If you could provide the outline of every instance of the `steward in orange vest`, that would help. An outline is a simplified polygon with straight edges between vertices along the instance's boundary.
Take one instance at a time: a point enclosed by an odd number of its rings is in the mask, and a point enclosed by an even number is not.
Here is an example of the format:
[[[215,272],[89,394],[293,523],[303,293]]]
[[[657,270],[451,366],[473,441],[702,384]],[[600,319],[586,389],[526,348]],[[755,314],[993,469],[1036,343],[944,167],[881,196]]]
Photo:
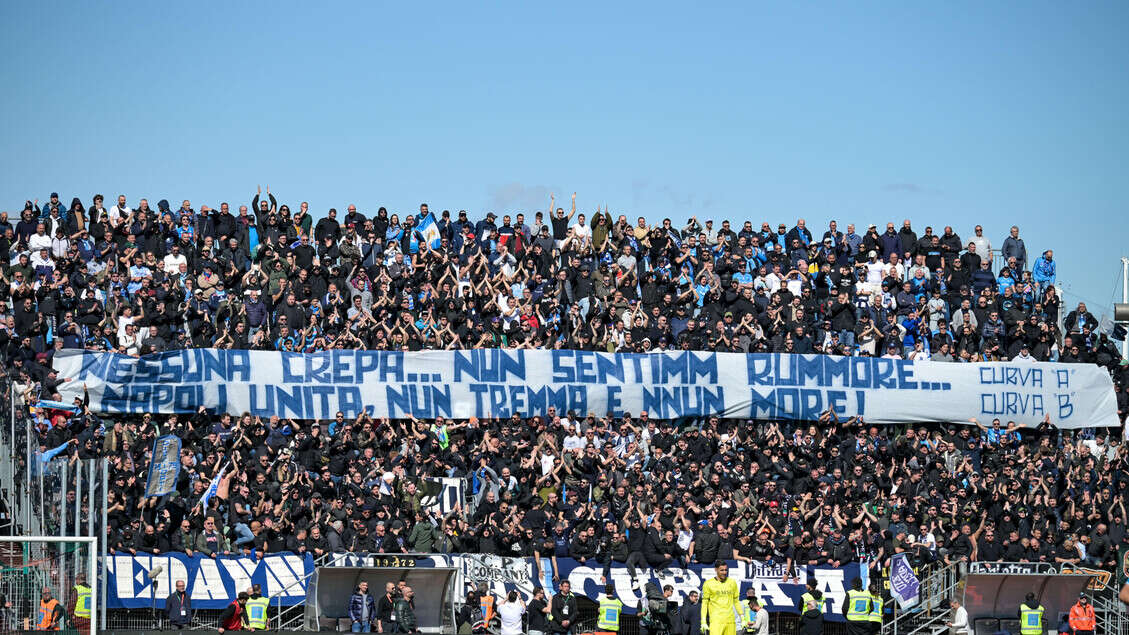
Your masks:
[[[1068,622],[1075,635],[1093,635],[1096,628],[1096,622],[1095,611],[1085,595],[1080,595],[1078,602],[1071,607],[1069,614]]]
[[[42,591],[38,615],[38,620],[36,626],[36,630],[45,631],[56,631],[60,630],[64,614],[63,608],[57,600],[53,598],[50,589],[45,587]]]

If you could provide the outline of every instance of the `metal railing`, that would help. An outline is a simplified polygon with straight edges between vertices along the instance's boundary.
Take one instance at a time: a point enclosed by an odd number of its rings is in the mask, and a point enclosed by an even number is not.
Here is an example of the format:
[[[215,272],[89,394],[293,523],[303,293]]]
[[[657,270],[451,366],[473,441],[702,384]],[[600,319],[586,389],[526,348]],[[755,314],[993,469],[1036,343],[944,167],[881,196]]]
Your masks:
[[[290,590],[296,587],[308,588],[308,581],[317,574],[318,567],[325,566],[332,554],[327,554],[315,559],[314,566],[310,573],[303,576],[285,587],[279,592],[275,594],[277,605],[273,619],[268,617],[268,625],[277,630],[303,630],[305,626],[306,608],[306,602],[290,606],[283,606],[281,602],[282,597],[289,594]]]
[[[1095,611],[1097,635],[1123,635],[1129,632],[1129,610],[1118,598],[1115,592],[1112,596],[1094,595],[1091,601]]]
[[[892,615],[892,618],[883,622],[881,631],[883,635],[903,635],[932,634],[946,628],[953,616],[948,600],[963,590],[962,574],[957,564],[950,564],[929,570],[920,581],[918,604],[906,610],[899,609],[896,600],[891,598],[884,602],[884,614]]]
[[[904,611],[898,608],[895,600],[891,598],[884,602],[884,613],[893,617],[882,624],[882,635],[935,635],[948,632],[947,624],[952,621],[952,611],[948,603],[951,598],[963,599],[965,575],[969,572],[973,573],[1005,575],[1015,573],[1026,575],[1056,575],[1057,569],[1054,565],[1046,563],[1015,563],[978,562],[971,563],[967,571],[955,564],[933,569],[926,572],[920,581],[918,605]],[[1129,633],[1129,610],[1117,597],[1118,586],[1111,584],[1089,593],[1095,612],[1097,627],[1096,635],[1124,635]]]
[[[47,462],[41,461],[38,437],[34,430],[34,421],[14,382],[6,378],[0,386],[0,454],[6,458],[0,461],[0,498],[7,515],[0,527],[10,536],[88,537],[104,535],[103,524],[98,516],[103,507],[103,459],[80,460],[60,458]],[[89,579],[102,578],[97,600],[102,604],[105,597],[105,576],[85,571],[88,567],[74,547],[64,543],[57,545],[9,544],[0,555],[6,565],[50,557],[58,577],[51,585],[60,603],[66,605],[71,596],[74,580],[79,573],[86,573]],[[97,552],[105,552],[102,544]]]

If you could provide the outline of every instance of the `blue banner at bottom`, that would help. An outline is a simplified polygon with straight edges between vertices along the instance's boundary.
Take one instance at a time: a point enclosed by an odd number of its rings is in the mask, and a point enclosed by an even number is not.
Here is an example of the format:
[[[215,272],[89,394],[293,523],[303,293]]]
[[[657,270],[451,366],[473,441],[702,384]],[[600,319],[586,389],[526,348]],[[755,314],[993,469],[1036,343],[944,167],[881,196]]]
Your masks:
[[[156,556],[144,555],[114,554],[106,556],[108,575],[106,608],[150,608],[156,599],[157,608],[164,608],[164,601],[174,589],[177,581],[185,581],[192,609],[223,609],[240,593],[247,590],[254,584],[259,584],[264,595],[270,598],[272,605],[292,606],[303,603],[306,595],[306,584],[314,568],[313,556],[309,554],[300,555],[284,552],[257,558],[238,556],[218,556],[214,558],[201,555],[188,556],[182,553],[172,553]],[[159,567],[161,572],[153,578],[148,574]]]
[[[107,556],[108,578],[107,608],[148,608],[155,603],[160,609],[178,580],[185,581],[193,609],[222,609],[253,584],[259,584],[272,605],[292,606],[305,602],[307,582],[315,567],[313,555],[284,552],[256,558],[238,556],[190,557],[178,552],[159,556],[118,554]],[[554,593],[559,585],[553,579],[551,562],[544,558],[539,568],[534,559],[472,554],[399,555],[342,553],[330,555],[322,566],[379,567],[451,567],[457,570],[455,593],[462,598],[468,588],[484,583],[499,596],[515,589],[527,599],[538,585]],[[866,579],[867,568],[856,563],[837,568],[798,566],[794,576],[785,576],[785,565],[776,563],[730,561],[729,576],[737,581],[742,601],[750,588],[769,612],[799,613],[799,601],[808,579],[813,579],[824,598],[825,619],[842,622],[841,605],[854,578]],[[704,582],[715,575],[714,565],[692,565],[687,568],[639,569],[634,585],[629,570],[621,564],[612,565],[608,578],[628,614],[635,613],[647,582],[674,588],[672,600],[684,604],[690,591],[700,590]],[[571,581],[572,591],[595,601],[604,590],[604,566],[592,560],[584,562],[557,557],[558,579]],[[154,580],[148,573],[159,566],[160,572]]]

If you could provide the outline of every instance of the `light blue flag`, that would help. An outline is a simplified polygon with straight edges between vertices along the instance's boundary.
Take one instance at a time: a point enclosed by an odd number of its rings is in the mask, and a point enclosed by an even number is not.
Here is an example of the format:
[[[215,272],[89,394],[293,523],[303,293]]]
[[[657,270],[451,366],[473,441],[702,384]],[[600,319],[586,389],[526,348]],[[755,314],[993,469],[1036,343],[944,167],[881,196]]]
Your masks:
[[[78,410],[73,403],[68,403],[57,401],[40,399],[31,407],[36,407],[59,410],[74,412]]]
[[[431,248],[435,249],[439,247],[441,243],[441,235],[433,213],[429,213],[420,220],[416,230],[420,232]]]
[[[893,555],[890,566],[889,577],[891,595],[897,600],[899,608],[906,609],[915,606],[919,600],[920,582],[913,570],[906,555],[902,553]]]
[[[223,478],[227,465],[225,464],[220,471],[212,481],[208,488],[200,499],[200,503],[202,510],[207,511],[210,498],[216,494],[219,484]]]
[[[46,464],[50,462],[53,458],[67,449],[69,445],[69,441],[57,447],[46,451],[40,454],[40,459],[41,463]]]

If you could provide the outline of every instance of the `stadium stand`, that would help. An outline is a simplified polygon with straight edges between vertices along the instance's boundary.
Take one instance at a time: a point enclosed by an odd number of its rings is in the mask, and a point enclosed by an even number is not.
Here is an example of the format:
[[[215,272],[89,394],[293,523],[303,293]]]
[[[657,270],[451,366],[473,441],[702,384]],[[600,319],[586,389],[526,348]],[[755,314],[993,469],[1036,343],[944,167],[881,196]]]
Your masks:
[[[243,554],[424,553],[568,558],[599,567],[610,561],[640,568],[730,560],[782,563],[787,579],[798,565],[842,566],[862,562],[879,576],[895,553],[907,553],[916,568],[983,561],[1048,563],[1113,571],[1129,545],[1125,503],[1129,454],[1117,428],[1059,430],[1049,416],[1037,429],[1002,420],[881,427],[824,413],[817,421],[773,421],[560,412],[547,417],[426,420],[339,415],[328,421],[211,413],[110,415],[61,403],[53,357],[66,349],[109,351],[135,356],[189,347],[313,352],[330,349],[407,350],[492,348],[567,349],[610,352],[701,351],[831,354],[960,363],[1003,360],[1098,365],[1112,375],[1121,422],[1129,411],[1129,370],[1085,304],[1063,307],[1052,250],[1029,254],[1017,227],[995,248],[978,226],[971,236],[902,224],[813,228],[797,223],[632,220],[598,209],[589,216],[551,201],[547,212],[469,218],[467,212],[363,213],[351,205],[315,221],[304,202],[293,212],[269,191],[237,209],[125,200],[62,203],[56,193],[41,207],[30,200],[16,219],[0,213],[0,247],[12,256],[1,269],[0,346],[15,419],[9,439],[14,483],[65,462],[108,459],[108,546],[111,554]],[[144,498],[151,446],[161,433],[181,438],[181,468],[173,495]],[[425,479],[462,479],[464,503],[439,512],[425,503]],[[62,506],[44,529],[83,532],[93,510]]]

